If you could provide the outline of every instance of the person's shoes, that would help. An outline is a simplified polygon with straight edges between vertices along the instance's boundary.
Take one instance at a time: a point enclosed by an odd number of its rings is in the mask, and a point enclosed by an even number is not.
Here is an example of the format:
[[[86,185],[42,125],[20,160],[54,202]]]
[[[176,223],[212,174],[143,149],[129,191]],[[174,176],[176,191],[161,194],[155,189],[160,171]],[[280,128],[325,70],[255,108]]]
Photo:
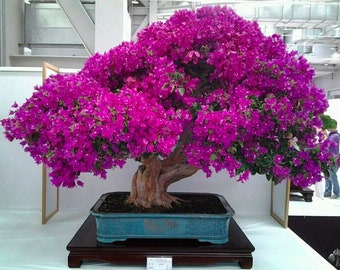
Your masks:
[[[339,199],[339,195],[334,195],[329,198],[331,199]]]
[[[326,194],[325,192],[324,197],[331,197],[331,194],[326,193],[328,194]]]

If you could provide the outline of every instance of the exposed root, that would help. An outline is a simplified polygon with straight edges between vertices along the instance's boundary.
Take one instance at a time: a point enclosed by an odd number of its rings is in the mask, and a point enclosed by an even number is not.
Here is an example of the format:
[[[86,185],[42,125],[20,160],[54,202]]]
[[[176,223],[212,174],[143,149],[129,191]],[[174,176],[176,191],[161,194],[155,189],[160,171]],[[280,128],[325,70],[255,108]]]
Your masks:
[[[172,208],[172,204],[174,203],[176,204],[180,204],[183,200],[175,196],[171,195],[167,193],[164,193],[155,200],[155,204],[162,206],[168,209]]]
[[[153,206],[161,206],[167,208],[172,208],[173,203],[179,204],[182,200],[174,196],[167,193],[167,190],[170,185],[182,179],[190,176],[197,172],[198,169],[186,163],[184,153],[179,150],[173,152],[168,159],[161,160],[155,155],[151,155],[147,158],[142,158],[141,161],[144,165],[139,166],[137,171],[134,175],[132,181],[132,186],[128,202],[143,208],[150,208]]]
[[[152,205],[148,199],[147,198],[143,198],[139,196],[133,203],[135,206],[143,208],[150,208]]]

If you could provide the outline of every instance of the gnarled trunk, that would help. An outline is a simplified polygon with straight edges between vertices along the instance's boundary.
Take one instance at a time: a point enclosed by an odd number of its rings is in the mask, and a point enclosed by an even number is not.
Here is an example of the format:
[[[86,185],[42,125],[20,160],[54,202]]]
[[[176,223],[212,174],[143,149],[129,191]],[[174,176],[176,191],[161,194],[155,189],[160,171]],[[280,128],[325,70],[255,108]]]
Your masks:
[[[177,149],[166,159],[162,160],[157,155],[150,155],[149,157],[141,159],[142,164],[138,168],[132,179],[132,185],[129,199],[128,201],[140,207],[149,208],[153,206],[163,206],[170,209],[172,202],[178,202],[177,198],[168,194],[167,190],[170,185],[182,179],[190,176],[197,172],[199,169],[188,164],[187,163],[183,150]]]

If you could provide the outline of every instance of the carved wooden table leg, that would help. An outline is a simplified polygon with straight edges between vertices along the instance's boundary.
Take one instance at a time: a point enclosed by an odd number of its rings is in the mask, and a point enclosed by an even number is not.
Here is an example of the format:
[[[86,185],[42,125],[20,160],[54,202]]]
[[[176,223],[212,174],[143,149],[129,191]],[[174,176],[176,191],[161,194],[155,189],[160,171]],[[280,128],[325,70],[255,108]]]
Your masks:
[[[251,269],[253,266],[253,258],[251,257],[247,258],[245,258],[239,259],[239,263],[238,261],[239,266],[243,269]]]
[[[308,202],[312,202],[313,192],[304,192],[303,195],[305,201]]]
[[[80,256],[72,255],[72,253],[71,251],[68,257],[68,267],[71,268],[80,268],[82,264],[83,260],[82,261],[82,256],[78,257]]]

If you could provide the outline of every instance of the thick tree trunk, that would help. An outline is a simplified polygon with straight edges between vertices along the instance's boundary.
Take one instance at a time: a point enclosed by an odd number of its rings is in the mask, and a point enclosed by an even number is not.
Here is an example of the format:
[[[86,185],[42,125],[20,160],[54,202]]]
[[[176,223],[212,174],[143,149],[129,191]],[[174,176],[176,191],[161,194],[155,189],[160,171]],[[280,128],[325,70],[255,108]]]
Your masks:
[[[199,169],[187,164],[185,156],[181,150],[177,149],[166,159],[162,160],[155,155],[151,155],[147,158],[142,158],[141,161],[143,165],[140,165],[133,177],[131,190],[129,199],[128,201],[140,207],[147,208],[154,206],[162,206],[170,209],[173,202],[178,202],[177,198],[168,194],[167,190],[170,185],[182,179],[190,176],[196,173]]]

